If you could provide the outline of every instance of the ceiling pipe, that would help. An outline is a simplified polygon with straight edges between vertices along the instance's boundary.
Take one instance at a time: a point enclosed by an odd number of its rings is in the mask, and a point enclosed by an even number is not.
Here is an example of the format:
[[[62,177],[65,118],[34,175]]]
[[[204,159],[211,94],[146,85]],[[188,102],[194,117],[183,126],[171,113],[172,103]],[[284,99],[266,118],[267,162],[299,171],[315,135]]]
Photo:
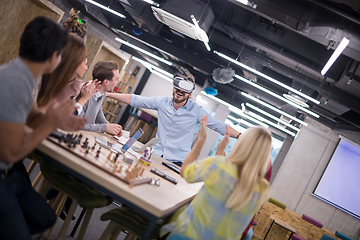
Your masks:
[[[333,6],[327,2],[326,2],[322,0],[310,0],[310,2],[312,2],[320,6],[337,14],[338,14],[343,17],[347,18],[347,19],[352,21],[360,25],[360,19],[358,19],[354,16],[353,16],[347,12],[340,9],[338,9]]]

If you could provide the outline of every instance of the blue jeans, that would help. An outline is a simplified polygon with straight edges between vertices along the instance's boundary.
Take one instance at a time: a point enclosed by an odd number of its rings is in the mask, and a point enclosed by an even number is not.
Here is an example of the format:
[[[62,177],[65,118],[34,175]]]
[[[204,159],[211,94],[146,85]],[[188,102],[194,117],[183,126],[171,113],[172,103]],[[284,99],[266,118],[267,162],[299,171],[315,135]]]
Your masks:
[[[24,240],[31,239],[31,235],[45,231],[54,225],[56,221],[56,217],[53,210],[49,205],[32,187],[27,181],[22,174],[21,174],[16,170],[12,169],[6,177],[3,173],[0,177],[0,239],[7,240],[19,239]]]

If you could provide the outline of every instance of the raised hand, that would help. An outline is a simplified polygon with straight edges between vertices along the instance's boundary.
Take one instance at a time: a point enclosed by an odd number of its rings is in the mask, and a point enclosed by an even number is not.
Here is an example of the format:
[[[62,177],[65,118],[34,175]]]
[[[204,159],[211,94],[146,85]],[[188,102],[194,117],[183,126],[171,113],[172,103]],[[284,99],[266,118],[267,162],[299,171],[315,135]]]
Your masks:
[[[219,143],[217,147],[217,150],[215,155],[221,155],[225,156],[225,149],[229,142],[229,125],[226,125],[226,131],[224,137]]]
[[[75,131],[79,130],[84,126],[88,119],[86,118],[80,118],[74,115],[74,111],[76,110],[75,103],[72,99],[67,99],[63,101],[58,101],[58,99],[53,99],[50,104],[48,109],[47,110],[45,115],[46,121],[50,123],[54,128],[60,128],[64,130],[71,131]]]
[[[121,137],[122,133],[122,126],[118,124],[108,124],[106,125],[107,129],[107,133],[118,136],[120,135]]]
[[[73,96],[77,95],[79,93],[82,80],[78,80],[76,79],[74,80],[65,86],[65,88],[54,98],[59,102],[61,102],[72,97]]]
[[[208,117],[205,114],[202,118],[201,122],[200,123],[199,138],[200,139],[201,139],[205,140],[206,138],[206,130]]]

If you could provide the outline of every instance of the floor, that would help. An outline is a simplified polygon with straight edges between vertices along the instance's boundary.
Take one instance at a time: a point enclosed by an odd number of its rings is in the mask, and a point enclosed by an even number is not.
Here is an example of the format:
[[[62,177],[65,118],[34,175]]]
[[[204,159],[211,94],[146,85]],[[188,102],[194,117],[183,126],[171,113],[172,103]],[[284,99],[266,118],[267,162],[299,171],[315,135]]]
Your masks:
[[[104,222],[100,220],[101,215],[106,212],[117,207],[114,203],[110,205],[99,209],[94,209],[89,225],[87,229],[86,234],[84,239],[89,240],[98,240],[107,226],[109,221]],[[62,219],[58,218],[53,231],[49,239],[50,240],[55,240],[60,230],[63,223]],[[64,239],[67,240],[71,240],[76,239],[79,230],[76,232],[75,237],[71,237],[70,234],[77,220],[72,221]],[[30,176],[31,182],[35,179],[39,172],[39,166],[37,165]],[[24,162],[26,169],[32,161],[28,159],[25,159]],[[80,215],[82,208],[78,207],[76,210],[75,214],[77,217]],[[121,233],[117,239],[118,240],[122,240],[126,237],[125,233]]]

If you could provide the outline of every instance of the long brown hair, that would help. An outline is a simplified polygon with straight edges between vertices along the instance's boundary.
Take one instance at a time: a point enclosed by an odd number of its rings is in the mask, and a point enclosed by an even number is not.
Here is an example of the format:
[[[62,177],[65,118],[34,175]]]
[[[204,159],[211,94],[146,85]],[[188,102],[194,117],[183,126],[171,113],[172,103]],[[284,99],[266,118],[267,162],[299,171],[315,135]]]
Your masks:
[[[38,97],[37,102],[39,107],[45,106],[55,97],[59,94],[70,81],[73,77],[79,65],[85,60],[87,53],[87,49],[82,38],[70,33],[69,41],[62,53],[62,59],[58,67],[50,74],[43,75],[42,80],[41,86]]]

